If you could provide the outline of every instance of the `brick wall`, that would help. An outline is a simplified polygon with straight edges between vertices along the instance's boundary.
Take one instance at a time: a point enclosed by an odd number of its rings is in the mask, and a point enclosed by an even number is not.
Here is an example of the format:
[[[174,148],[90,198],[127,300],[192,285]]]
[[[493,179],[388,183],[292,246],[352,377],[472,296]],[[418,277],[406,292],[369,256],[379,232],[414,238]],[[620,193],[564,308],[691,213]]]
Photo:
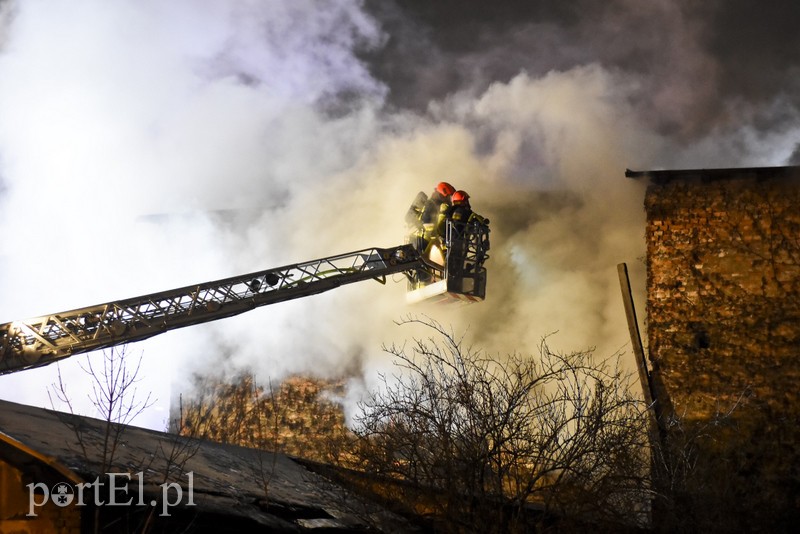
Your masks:
[[[705,481],[705,491],[716,492],[720,501],[735,501],[740,514],[755,522],[780,514],[797,518],[800,507],[800,314],[800,174],[794,167],[709,173],[666,173],[652,179],[645,198],[647,217],[647,336],[657,395],[664,401],[671,423],[670,439],[676,440],[674,429],[680,425],[682,433],[690,423],[712,437],[703,442],[698,454],[717,461],[705,476],[718,479]]]

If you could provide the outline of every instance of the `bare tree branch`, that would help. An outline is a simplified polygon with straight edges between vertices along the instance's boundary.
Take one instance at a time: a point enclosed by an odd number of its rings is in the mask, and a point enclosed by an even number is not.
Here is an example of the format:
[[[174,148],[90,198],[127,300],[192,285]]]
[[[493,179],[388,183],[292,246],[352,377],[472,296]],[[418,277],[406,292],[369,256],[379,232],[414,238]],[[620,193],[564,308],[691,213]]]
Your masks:
[[[460,531],[476,529],[487,532],[525,530],[530,511],[537,506],[549,513],[604,520],[637,522],[646,511],[649,495],[644,408],[628,388],[632,377],[620,370],[617,357],[596,364],[590,351],[567,354],[553,353],[543,339],[537,359],[513,354],[503,358],[489,356],[465,344],[463,339],[432,319],[409,317],[399,324],[421,324],[433,330],[433,336],[401,346],[384,347],[394,358],[396,373],[382,377],[382,386],[361,403],[357,424],[357,456],[366,471],[409,484],[403,488],[417,488],[417,494],[407,496],[414,506],[430,509],[444,530]]]

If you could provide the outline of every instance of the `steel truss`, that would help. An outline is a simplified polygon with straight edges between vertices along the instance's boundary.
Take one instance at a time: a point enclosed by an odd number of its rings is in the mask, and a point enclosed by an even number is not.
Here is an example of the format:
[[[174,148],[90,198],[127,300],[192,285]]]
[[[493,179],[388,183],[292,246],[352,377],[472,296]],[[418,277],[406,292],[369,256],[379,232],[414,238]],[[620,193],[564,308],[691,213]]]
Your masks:
[[[174,329],[233,316],[258,307],[320,293],[348,284],[373,278],[384,283],[388,274],[413,271],[421,266],[419,255],[410,244],[392,248],[372,248],[186,287],[0,325],[0,375],[46,365],[69,356],[140,340]]]

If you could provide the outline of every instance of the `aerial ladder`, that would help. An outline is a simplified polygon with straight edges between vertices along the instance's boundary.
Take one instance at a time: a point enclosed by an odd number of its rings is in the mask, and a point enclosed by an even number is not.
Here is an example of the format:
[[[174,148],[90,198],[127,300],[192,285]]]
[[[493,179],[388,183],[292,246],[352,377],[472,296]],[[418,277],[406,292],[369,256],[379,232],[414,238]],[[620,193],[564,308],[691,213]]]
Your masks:
[[[146,339],[167,331],[233,316],[263,306],[317,294],[348,284],[373,279],[385,284],[388,275],[403,273],[408,279],[409,302],[435,301],[479,301],[485,298],[486,271],[482,264],[488,257],[488,227],[477,225],[455,229],[450,221],[441,250],[446,251],[439,262],[430,259],[411,237],[405,244],[389,248],[371,248],[223,279],[8,323],[0,324],[0,375],[48,365],[70,356]]]

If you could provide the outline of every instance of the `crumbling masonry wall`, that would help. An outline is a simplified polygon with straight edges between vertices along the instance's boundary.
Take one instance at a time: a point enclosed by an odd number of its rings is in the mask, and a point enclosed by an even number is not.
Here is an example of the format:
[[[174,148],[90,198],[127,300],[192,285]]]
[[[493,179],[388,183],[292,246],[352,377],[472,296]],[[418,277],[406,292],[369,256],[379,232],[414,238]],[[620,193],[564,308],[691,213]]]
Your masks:
[[[725,428],[704,442],[698,454],[717,459],[714,469],[719,500],[735,500],[734,506],[751,521],[782,521],[776,514],[797,517],[800,506],[800,291],[800,175],[795,167],[710,173],[706,171],[666,173],[651,177],[645,200],[647,216],[647,337],[656,391],[667,411],[671,440],[679,420],[682,432],[689,422],[710,428],[725,419]]]

